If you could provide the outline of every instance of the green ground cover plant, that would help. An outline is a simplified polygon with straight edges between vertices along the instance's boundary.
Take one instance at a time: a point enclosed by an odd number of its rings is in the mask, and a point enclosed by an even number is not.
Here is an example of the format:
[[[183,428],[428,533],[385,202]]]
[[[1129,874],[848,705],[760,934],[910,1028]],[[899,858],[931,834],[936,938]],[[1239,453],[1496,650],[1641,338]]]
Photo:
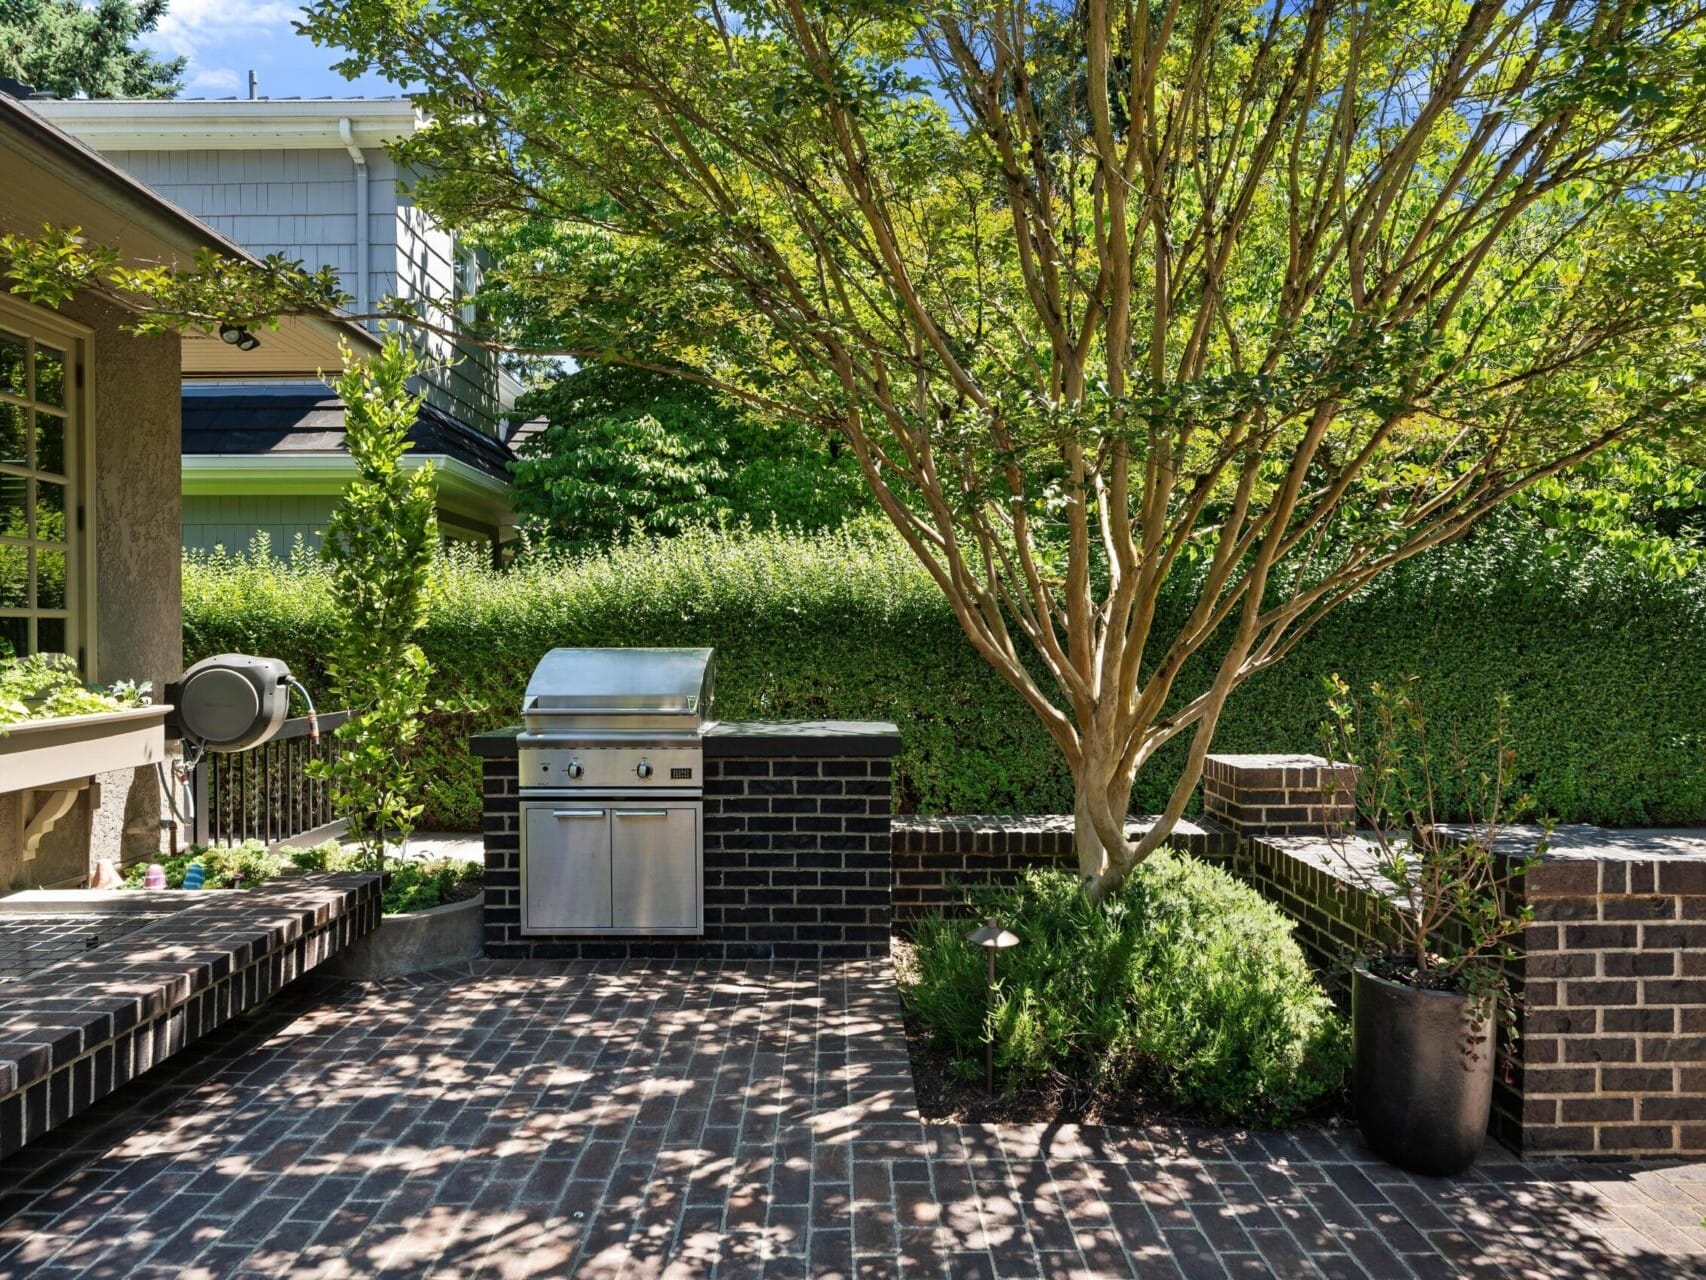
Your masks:
[[[479,829],[479,768],[466,747],[470,733],[516,723],[527,676],[552,645],[713,645],[718,651],[718,715],[724,718],[888,718],[900,725],[904,746],[896,765],[896,798],[903,811],[978,813],[1069,812],[1074,792],[1062,758],[1033,715],[965,643],[944,599],[891,535],[859,527],[823,535],[688,535],[576,558],[539,557],[499,574],[466,557],[442,562],[419,642],[436,671],[433,712],[412,747],[425,829]],[[1606,551],[1556,556],[1539,536],[1500,533],[1428,554],[1380,581],[1311,634],[1284,663],[1253,678],[1231,698],[1215,741],[1217,751],[1317,751],[1324,677],[1336,672],[1356,691],[1414,676],[1436,723],[1484,740],[1492,732],[1493,692],[1508,694],[1508,738],[1518,761],[1512,784],[1561,822],[1681,824],[1706,821],[1706,577],[1661,577]],[[288,561],[192,556],[184,571],[185,661],[230,649],[282,656],[317,694],[325,688],[323,661],[335,621],[322,572],[308,556]],[[1141,776],[1133,811],[1153,812],[1162,804],[1179,759],[1166,754]],[[1201,675],[1194,667],[1180,680],[1184,694]]]
[[[126,681],[107,687],[89,686],[82,681],[74,660],[64,654],[37,654],[19,658],[0,651],[0,734],[6,725],[36,720],[135,709],[151,703],[151,685]]]
[[[205,874],[204,889],[247,889],[279,876],[288,868],[304,871],[371,870],[372,860],[360,849],[346,848],[334,839],[309,848],[285,846],[273,851],[254,839],[236,846],[195,847],[185,853],[160,859],[169,889],[183,889],[185,874],[192,864],[201,864]],[[483,883],[484,864],[444,858],[423,861],[387,857],[381,868],[388,878],[382,897],[382,914],[391,915],[422,911],[473,896]],[[147,867],[140,862],[126,869],[123,880],[127,888],[142,889]]]
[[[204,889],[237,889],[250,888],[280,875],[292,856],[306,851],[286,848],[271,852],[259,841],[251,840],[235,846],[195,846],[186,852],[157,860],[165,871],[167,888],[183,889],[185,874],[191,865],[198,864],[204,869]],[[135,889],[143,889],[148,863],[138,862],[124,871],[125,887]]]
[[[934,916],[919,922],[913,940],[913,962],[900,973],[902,1000],[933,1046],[950,1054],[955,1071],[969,1079],[983,1072],[986,1037],[993,1033],[998,1089],[1063,1079],[1140,1096],[1155,1104],[1221,1121],[1281,1125],[1339,1089],[1346,1065],[1345,1028],[1291,935],[1290,923],[1254,890],[1225,871],[1176,853],[1163,851],[1142,863],[1121,887],[1100,904],[1086,898],[1075,875],[1056,870],[1031,869],[1010,886],[980,886],[969,893],[973,914],[993,917],[1023,940],[1000,955],[994,1000],[986,995],[986,955],[965,941],[966,918]]]
[[[484,864],[442,857],[425,861],[387,858],[382,866],[388,878],[382,900],[382,914],[399,914],[426,910],[473,896],[483,883]],[[299,869],[310,871],[368,870],[372,862],[364,852],[331,841],[311,849],[292,851],[290,862]]]

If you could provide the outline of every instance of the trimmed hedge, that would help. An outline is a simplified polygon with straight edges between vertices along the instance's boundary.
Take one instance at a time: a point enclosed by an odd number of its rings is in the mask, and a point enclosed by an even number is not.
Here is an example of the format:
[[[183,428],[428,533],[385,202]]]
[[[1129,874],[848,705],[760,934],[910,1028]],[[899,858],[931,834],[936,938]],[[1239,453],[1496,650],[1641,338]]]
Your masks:
[[[718,651],[718,715],[723,718],[890,718],[900,725],[906,747],[897,763],[896,798],[903,812],[1070,812],[1071,784],[1055,749],[1029,711],[973,652],[931,581],[892,538],[865,529],[818,535],[686,535],[571,561],[542,560],[498,574],[465,557],[445,561],[422,645],[437,670],[440,707],[420,740],[425,828],[479,829],[478,769],[465,748],[468,734],[516,722],[525,681],[544,649],[561,645],[713,645]],[[1321,678],[1336,670],[1355,688],[1415,673],[1432,727],[1474,738],[1490,734],[1493,691],[1507,692],[1520,783],[1559,821],[1675,824],[1706,821],[1706,580],[1657,580],[1610,556],[1554,560],[1534,544],[1492,537],[1425,556],[1384,579],[1321,625],[1290,657],[1234,694],[1215,742],[1218,751],[1316,750],[1324,703]],[[312,689],[325,689],[320,663],[332,630],[326,581],[314,562],[191,557],[184,566],[185,661],[232,649],[282,656]],[[1133,808],[1150,812],[1161,804],[1184,744],[1176,741],[1140,776]],[[1183,599],[1168,602],[1162,621],[1181,610]]]

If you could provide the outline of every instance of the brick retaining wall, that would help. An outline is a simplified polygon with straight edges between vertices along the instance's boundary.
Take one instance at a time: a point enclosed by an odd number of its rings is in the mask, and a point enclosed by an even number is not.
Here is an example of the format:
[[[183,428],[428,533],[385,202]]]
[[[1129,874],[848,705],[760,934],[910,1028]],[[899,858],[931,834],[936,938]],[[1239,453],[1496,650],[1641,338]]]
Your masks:
[[[1536,918],[1524,936],[1524,1002],[1516,1103],[1499,1117],[1507,1132],[1520,1129],[1525,1151],[1706,1155],[1706,857],[1643,857],[1637,850],[1604,857],[1550,859],[1529,874],[1526,890]]]
[[[1009,882],[1027,867],[1075,868],[1073,821],[1069,816],[985,816],[942,817],[908,816],[893,819],[893,908],[896,922],[910,922],[930,911],[955,911],[965,908],[964,887],[973,884]],[[1229,860],[1238,847],[1234,833],[1211,821],[1182,823],[1175,829],[1173,845],[1207,860]],[[1128,836],[1148,829],[1144,819],[1128,825]]]
[[[1349,1008],[1350,972],[1345,957],[1372,949],[1391,949],[1398,935],[1399,910],[1391,901],[1368,892],[1350,878],[1342,861],[1347,852],[1318,837],[1253,835],[1245,841],[1234,864],[1238,874],[1284,911],[1294,921],[1294,935],[1319,970],[1327,988],[1344,1007]]]
[[[335,873],[280,881],[243,892],[207,894],[174,913],[85,954],[0,986],[0,1155],[8,1154],[73,1116],[225,1022],[245,1012],[379,925],[381,880],[377,873]]]

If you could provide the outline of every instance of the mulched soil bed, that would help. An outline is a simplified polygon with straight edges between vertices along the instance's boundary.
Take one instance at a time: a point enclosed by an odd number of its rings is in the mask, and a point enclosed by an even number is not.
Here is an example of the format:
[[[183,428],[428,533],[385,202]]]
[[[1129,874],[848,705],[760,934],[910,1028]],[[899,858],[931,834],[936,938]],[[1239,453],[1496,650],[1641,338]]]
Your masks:
[[[1041,1084],[1025,1086],[991,1097],[984,1091],[982,1078],[969,1082],[954,1071],[950,1055],[932,1046],[902,999],[902,1011],[920,1118],[930,1123],[1069,1123],[1126,1126],[1142,1126],[1155,1123],[1201,1125],[1210,1123],[1202,1117],[1170,1111],[1130,1092],[1063,1077]],[[1312,1111],[1294,1123],[1313,1123],[1334,1130],[1350,1122],[1347,1100],[1338,1098]],[[905,972],[911,965],[911,946],[904,938],[891,937],[891,960],[897,972]]]

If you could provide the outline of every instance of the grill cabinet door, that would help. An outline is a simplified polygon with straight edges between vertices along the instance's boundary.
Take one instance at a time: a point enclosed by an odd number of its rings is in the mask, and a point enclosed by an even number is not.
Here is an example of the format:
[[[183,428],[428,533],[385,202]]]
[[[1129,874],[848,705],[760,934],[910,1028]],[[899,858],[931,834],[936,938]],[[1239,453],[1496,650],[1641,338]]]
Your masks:
[[[608,929],[612,922],[611,867],[611,828],[608,808],[560,801],[523,804],[523,932]]]
[[[650,807],[612,807],[612,874],[613,923],[617,929],[641,932],[696,934],[702,933],[698,829],[700,810],[696,803]]]

